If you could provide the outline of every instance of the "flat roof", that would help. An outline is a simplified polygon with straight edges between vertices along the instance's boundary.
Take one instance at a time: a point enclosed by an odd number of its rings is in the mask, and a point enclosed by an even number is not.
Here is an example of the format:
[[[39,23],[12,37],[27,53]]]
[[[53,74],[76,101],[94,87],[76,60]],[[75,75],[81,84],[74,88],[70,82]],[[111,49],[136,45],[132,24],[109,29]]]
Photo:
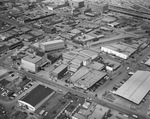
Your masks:
[[[139,104],[148,92],[149,92],[150,88],[149,83],[150,85],[150,72],[148,71],[143,71],[139,70],[133,74],[119,89],[115,92],[115,94],[120,96],[137,104]]]
[[[78,51],[81,53],[87,56],[93,57],[91,56],[97,56],[98,54],[98,53],[91,50],[80,50],[82,51]]]
[[[85,75],[76,82],[78,84],[87,88],[91,87],[93,85],[98,81],[103,78],[106,74],[105,72],[94,70],[90,71],[89,73]]]
[[[89,69],[86,67],[81,67],[78,71],[73,74],[71,78],[70,76],[70,80],[73,82],[77,81],[78,80],[89,72]]]
[[[61,65],[57,67],[57,68],[52,71],[53,72],[51,73],[56,75],[60,73],[61,71],[67,67],[69,66],[65,64],[61,64]]]
[[[106,17],[102,18],[102,21],[109,22],[113,22],[117,20],[115,17],[111,16],[104,16]]]
[[[113,43],[108,45],[102,46],[103,47],[110,49],[119,53],[124,54],[128,56],[132,54],[132,53],[136,51],[136,49],[132,47],[129,47],[131,46],[124,44],[126,43],[118,42],[117,43]]]
[[[41,45],[47,45],[57,43],[61,43],[65,41],[61,40],[51,40],[53,41],[43,42],[42,41]]]
[[[84,34],[84,35],[76,37],[75,40],[82,41],[83,42],[91,40],[95,38],[96,37],[86,34]]]
[[[29,56],[26,56],[22,59],[29,62],[35,63],[39,62],[42,58],[43,57],[35,56],[36,55],[31,56],[27,55]]]
[[[107,63],[107,66],[114,68],[112,69],[117,69],[121,64],[119,62],[109,59],[105,59],[104,63]]]
[[[93,62],[86,67],[97,70],[101,70],[104,66],[105,65],[98,62],[94,62],[96,61]]]
[[[33,89],[30,93],[23,98],[21,100],[33,106],[34,107],[40,102],[48,96],[54,91],[48,87],[46,87],[42,85],[39,85]]]

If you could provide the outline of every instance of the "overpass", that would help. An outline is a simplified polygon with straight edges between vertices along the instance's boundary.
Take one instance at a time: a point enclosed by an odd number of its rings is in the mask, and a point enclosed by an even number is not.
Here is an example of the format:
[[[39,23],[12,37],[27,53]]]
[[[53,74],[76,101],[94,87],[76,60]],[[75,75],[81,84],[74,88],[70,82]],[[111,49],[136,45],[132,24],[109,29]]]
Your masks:
[[[100,40],[92,43],[89,43],[88,46],[92,47],[93,46],[101,44],[114,43],[112,42],[120,41],[125,38],[137,38],[131,34],[121,34],[113,37],[107,38],[98,39]],[[138,39],[138,36],[137,37]]]
[[[124,14],[127,14],[128,15],[137,17],[150,20],[150,15],[146,14],[142,12],[131,9],[126,8],[118,6],[110,5],[109,4],[108,9],[112,11],[117,12]]]

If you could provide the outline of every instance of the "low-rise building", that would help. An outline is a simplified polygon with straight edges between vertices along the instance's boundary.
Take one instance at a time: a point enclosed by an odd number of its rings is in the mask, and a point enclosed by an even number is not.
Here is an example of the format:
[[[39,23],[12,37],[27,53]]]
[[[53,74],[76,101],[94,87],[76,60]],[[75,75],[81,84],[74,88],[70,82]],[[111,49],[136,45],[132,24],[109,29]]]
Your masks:
[[[88,68],[96,70],[102,70],[104,68],[104,64],[102,64],[98,62],[93,62],[87,66]]]
[[[89,42],[93,41],[95,38],[96,40],[96,38],[90,35],[86,34],[83,35],[79,36],[78,35],[75,39],[74,37],[74,42],[78,43],[83,45],[88,43]]]
[[[39,106],[40,101],[41,102],[48,97],[52,96],[54,93],[55,92],[51,89],[42,85],[38,85],[38,86],[34,88],[31,92],[26,95],[26,96],[19,100],[18,101],[19,106],[29,111],[29,112],[33,112],[43,104],[42,102]]]
[[[7,41],[6,45],[8,46],[9,50],[11,50],[20,46],[23,46],[23,42],[22,41],[15,38],[12,38],[14,39],[9,39],[11,40]]]
[[[50,75],[51,75],[51,79],[52,78],[60,79],[63,78],[63,77],[68,70],[68,65],[62,64],[61,65],[57,67],[57,68],[52,71]]]
[[[44,51],[46,52],[59,49],[65,48],[65,44],[63,40],[56,40],[52,41],[44,42],[40,43],[40,48]]]
[[[78,80],[89,72],[89,69],[88,68],[83,66],[84,67],[82,67],[70,77],[70,82],[74,83],[73,84]]]
[[[85,50],[81,50],[80,51],[79,50],[80,54],[82,54],[91,58],[91,60],[93,60],[98,57],[98,53],[91,50],[87,50],[89,49]]]
[[[106,74],[105,72],[101,72],[96,70],[94,70],[90,71],[90,72],[86,74],[74,83],[75,86],[82,88],[86,90],[91,87],[97,82],[103,78]]]
[[[117,42],[119,43],[114,43],[107,45],[101,47],[101,50],[110,54],[112,54],[124,59],[126,59],[132,54],[136,51],[136,49],[127,45],[123,44],[125,43]]]
[[[45,64],[43,63],[47,62],[47,60],[44,56],[42,57],[32,54],[31,55],[25,56],[25,57],[21,59],[21,67],[28,71],[35,72],[37,72],[40,66],[41,68],[42,64]]]

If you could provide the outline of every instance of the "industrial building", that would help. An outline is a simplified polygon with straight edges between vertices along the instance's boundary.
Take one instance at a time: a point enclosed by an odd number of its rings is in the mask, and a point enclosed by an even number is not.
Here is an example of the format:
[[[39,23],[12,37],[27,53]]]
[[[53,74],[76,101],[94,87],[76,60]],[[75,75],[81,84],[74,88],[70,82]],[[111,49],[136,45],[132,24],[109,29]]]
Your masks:
[[[65,44],[63,40],[56,40],[52,41],[44,42],[40,43],[40,48],[44,51],[46,52],[59,49],[65,48]]]
[[[88,68],[83,66],[84,67],[82,67],[70,77],[70,82],[74,83],[78,80],[89,72],[89,69]]]
[[[110,54],[112,54],[124,59],[126,59],[132,54],[136,51],[136,49],[127,45],[123,44],[125,43],[117,42],[119,43],[113,43],[108,45],[102,46],[101,45],[101,50]]]
[[[86,74],[74,83],[75,86],[78,87],[82,88],[86,90],[92,86],[106,75],[106,73],[105,72],[101,72],[96,70],[92,70]]]
[[[93,60],[98,57],[98,53],[91,50],[85,50],[87,49],[79,51],[79,53],[89,57],[92,59],[90,60]]]
[[[77,54],[76,57],[69,62],[70,65],[68,66],[68,70],[74,72],[75,72],[82,66],[86,66],[91,63],[91,57],[89,57],[85,55],[78,52],[78,56]]]
[[[39,68],[40,67],[45,63],[47,62],[47,59],[45,55],[42,57],[32,54],[28,55],[21,59],[21,67],[26,70],[29,71],[33,72],[37,72]]]
[[[66,52],[62,54],[63,60],[65,59],[72,60],[78,55],[78,52],[70,51],[71,52]]]
[[[47,55],[47,59],[49,60],[50,64],[52,64],[56,62],[58,60],[62,59],[62,54],[60,53],[52,53],[54,54],[50,53],[48,54]]]
[[[105,59],[104,62],[106,65],[106,70],[110,71],[114,71],[118,69],[121,65],[120,63],[109,59]]]
[[[89,42],[93,41],[93,40],[96,38],[92,36],[87,34],[83,34],[85,35],[77,36],[78,37],[74,38],[74,42],[77,43],[84,45],[88,43]]]
[[[42,101],[48,97],[53,95],[54,93],[55,92],[51,89],[47,87],[42,85],[38,85],[38,86],[34,88],[31,92],[26,95],[26,96],[19,100],[18,101],[19,106],[20,106],[29,111],[30,112],[34,112],[38,107],[37,105]]]
[[[63,77],[68,70],[68,65],[62,64],[59,66],[51,72],[51,78],[54,78],[59,79],[63,78]]]
[[[91,8],[92,11],[97,13],[102,14],[104,12],[108,11],[108,5],[106,4],[102,4],[91,1],[87,0],[86,2],[85,0],[85,7],[87,8]]]
[[[15,38],[11,39],[5,44],[9,47],[9,50],[11,50],[18,47],[23,46],[23,42],[22,41]]]
[[[104,68],[104,64],[102,64],[98,62],[94,62],[96,61],[92,62],[91,64],[87,65],[88,68],[96,70],[102,70]]]
[[[139,104],[150,90],[150,85],[149,87],[150,81],[150,72],[148,71],[143,71],[139,70],[133,74],[119,89],[115,92],[115,94],[124,98],[134,103]]]
[[[80,8],[84,7],[84,0],[71,0],[71,2],[69,2],[69,5],[72,6],[75,8]],[[72,4],[73,5],[71,5],[71,4]]]

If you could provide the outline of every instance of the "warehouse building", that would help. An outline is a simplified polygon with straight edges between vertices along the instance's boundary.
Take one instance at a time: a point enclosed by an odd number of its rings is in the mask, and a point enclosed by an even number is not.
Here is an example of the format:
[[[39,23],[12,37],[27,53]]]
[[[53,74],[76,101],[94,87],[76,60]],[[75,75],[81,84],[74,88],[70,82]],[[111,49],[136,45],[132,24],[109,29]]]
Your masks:
[[[79,52],[79,54],[75,57],[78,59],[82,61],[82,65],[85,66],[86,66],[91,63],[92,58]]]
[[[74,83],[73,84],[78,80],[89,72],[89,69],[88,68],[83,66],[84,67],[82,67],[70,77],[70,82]]]
[[[59,66],[51,72],[51,78],[54,78],[59,79],[63,78],[65,74],[68,70],[68,65],[62,64]]]
[[[91,1],[87,0],[86,2],[85,0],[85,4],[86,8],[91,8],[92,11],[98,13],[98,14],[101,13],[101,14],[106,11],[108,10],[108,5],[106,4],[101,4]]]
[[[84,45],[88,43],[89,42],[95,41],[93,40],[96,39],[96,38],[92,36],[87,34],[82,34],[84,35],[78,36],[76,38],[75,37],[73,41],[76,43]]]
[[[143,71],[139,70],[133,74],[119,89],[115,92],[115,94],[124,98],[134,103],[139,104],[147,94],[150,90],[150,85],[149,87],[150,81],[150,72],[148,71]]]
[[[63,59],[73,60],[78,54],[78,52],[70,51],[71,52],[66,52],[62,54]]]
[[[65,44],[63,40],[53,40],[55,41],[50,41],[41,43],[40,46],[41,49],[46,52],[54,50],[56,50],[60,49],[65,48]]]
[[[72,6],[76,8],[80,8],[84,7],[84,0],[71,0],[73,1],[68,4],[72,4],[71,3],[73,4],[69,6]]]
[[[118,19],[116,17],[112,16],[106,16],[103,18],[102,19],[103,22],[111,23],[116,21]]]
[[[90,71],[90,72],[86,74],[78,80],[76,81],[74,85],[78,87],[82,88],[86,90],[92,86],[106,75],[106,73],[105,72],[101,72],[96,70],[94,70]]]
[[[136,49],[127,45],[124,44],[120,42],[116,43],[114,43],[107,45],[101,47],[101,50],[110,54],[112,54],[124,59],[126,59],[132,54],[136,51]]]
[[[93,60],[98,57],[98,53],[91,50],[83,50],[79,51],[79,53],[89,57],[92,59],[90,60]]]
[[[62,59],[62,54],[60,53],[52,53],[54,54],[50,53],[48,54],[47,55],[47,59],[49,60],[51,64],[53,64],[57,61],[61,59]]]
[[[51,89],[42,85],[38,85],[38,86],[34,88],[31,92],[26,95],[26,96],[19,100],[18,101],[19,106],[20,106],[29,111],[29,112],[33,112],[46,101],[47,98],[51,97],[54,93],[55,92]],[[41,105],[40,103],[43,101],[43,102]]]
[[[20,40],[13,38],[14,39],[10,39],[6,44],[9,48],[9,50],[11,50],[18,47],[23,46],[23,42]]]
[[[82,66],[79,65],[69,64],[68,69],[68,71],[75,72]]]
[[[46,61],[47,63],[47,58],[46,60],[45,56],[41,57],[33,54],[26,56],[25,57],[21,59],[21,67],[28,71],[35,72],[37,72],[40,66],[41,67]]]
[[[87,66],[88,68],[96,70],[102,70],[104,68],[104,64],[102,64],[98,62],[94,62],[96,61],[93,62]]]

